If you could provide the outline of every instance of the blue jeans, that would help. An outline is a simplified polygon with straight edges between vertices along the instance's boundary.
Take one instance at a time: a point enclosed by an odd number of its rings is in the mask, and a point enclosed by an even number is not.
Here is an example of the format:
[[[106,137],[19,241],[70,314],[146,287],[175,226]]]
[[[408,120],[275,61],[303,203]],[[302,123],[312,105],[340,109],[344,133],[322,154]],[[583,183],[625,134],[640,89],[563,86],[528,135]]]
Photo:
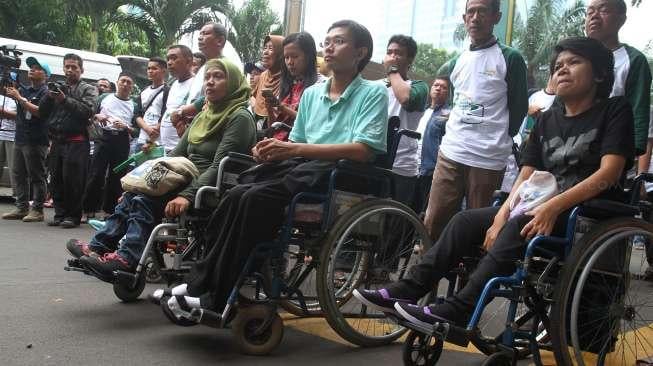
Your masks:
[[[153,229],[161,220],[168,197],[150,197],[140,194],[126,192],[122,200],[115,208],[114,213],[107,218],[104,228],[96,233],[89,244],[92,251],[110,252],[115,250],[132,265],[136,265],[140,259],[148,239]]]

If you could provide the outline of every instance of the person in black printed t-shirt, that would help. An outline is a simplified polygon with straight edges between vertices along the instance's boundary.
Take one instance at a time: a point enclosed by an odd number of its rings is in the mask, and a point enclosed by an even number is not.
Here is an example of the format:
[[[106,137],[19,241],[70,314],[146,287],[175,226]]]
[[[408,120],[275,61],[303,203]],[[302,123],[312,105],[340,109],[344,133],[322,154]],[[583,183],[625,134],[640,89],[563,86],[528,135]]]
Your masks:
[[[567,217],[571,208],[594,197],[614,198],[624,180],[624,173],[632,163],[635,153],[632,109],[623,97],[609,98],[614,78],[612,53],[598,41],[587,38],[572,38],[561,41],[556,47],[550,70],[562,105],[541,113],[523,151],[521,160],[522,169],[504,206],[468,210],[458,213],[449,223],[436,243],[427,252],[420,263],[411,268],[406,278],[381,290],[355,290],[353,295],[366,305],[388,312],[392,312],[412,323],[428,326],[436,322],[449,322],[461,326],[465,326],[487,281],[496,276],[507,276],[515,272],[515,262],[523,258],[528,241],[536,235],[564,235]],[[557,178],[560,193],[531,211],[509,219],[509,204],[521,182],[527,180],[535,170],[547,170]],[[463,257],[474,256],[480,249],[486,252],[464,287],[455,295],[446,299],[444,303],[425,307],[412,304],[432,290],[434,285],[460,263]]]

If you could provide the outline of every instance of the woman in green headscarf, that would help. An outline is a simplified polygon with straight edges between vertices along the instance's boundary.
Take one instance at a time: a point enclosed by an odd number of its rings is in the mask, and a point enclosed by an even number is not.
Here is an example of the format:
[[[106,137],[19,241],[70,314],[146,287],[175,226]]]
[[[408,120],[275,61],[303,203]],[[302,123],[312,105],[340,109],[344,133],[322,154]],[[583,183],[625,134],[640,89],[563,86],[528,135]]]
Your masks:
[[[168,217],[175,217],[186,211],[194,200],[196,191],[203,185],[215,185],[219,162],[230,152],[249,153],[256,142],[256,127],[251,113],[246,109],[251,91],[248,83],[238,67],[225,59],[213,59],[207,62],[204,80],[206,101],[201,111],[195,118],[169,156],[184,156],[194,163],[200,173],[189,185],[174,194],[157,197],[152,197],[126,192],[116,208],[116,213],[108,217],[104,229],[98,231],[89,244],[72,238],[67,244],[67,249],[73,256],[78,258],[100,278],[112,278],[113,271],[120,270],[133,273],[141,256],[149,235],[164,213]],[[94,253],[104,256],[90,255]]]

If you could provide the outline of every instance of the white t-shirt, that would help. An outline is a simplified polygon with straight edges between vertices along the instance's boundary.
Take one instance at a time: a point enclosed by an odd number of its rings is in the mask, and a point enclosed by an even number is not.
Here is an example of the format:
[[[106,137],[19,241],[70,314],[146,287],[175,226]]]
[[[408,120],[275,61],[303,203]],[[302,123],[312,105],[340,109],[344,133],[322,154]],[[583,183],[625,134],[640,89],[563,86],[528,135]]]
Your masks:
[[[501,190],[509,193],[519,173],[519,168],[513,155],[511,154],[508,158],[503,181],[502,180]],[[534,105],[541,107],[543,112],[549,109],[552,105],[555,99],[556,95],[546,93],[543,89],[532,94],[529,98],[529,106]],[[525,130],[527,127],[527,122],[529,118],[528,114],[524,119],[518,134],[514,136],[513,140],[519,147],[522,143],[522,138],[521,136],[525,134]]]
[[[100,101],[99,113],[108,116],[109,120],[103,128],[109,130],[113,130],[112,121],[119,120],[129,126],[133,127],[133,121],[135,108],[136,106],[132,99],[123,100],[119,98],[114,94],[109,94]]]
[[[615,78],[612,91],[610,97],[619,96],[625,96],[625,86],[629,71],[630,67],[630,60],[626,48],[622,46],[613,51],[614,61],[614,76]]]
[[[0,141],[15,141],[15,134],[16,124],[15,119],[0,119]],[[12,98],[0,95],[0,102],[5,104],[0,104],[0,108],[8,112],[16,112],[17,110],[16,103]]]
[[[163,101],[164,93],[163,89],[164,85],[162,85],[156,88],[148,87],[144,90],[142,92],[140,97],[142,106],[144,108],[149,105],[148,109],[143,112],[143,121],[149,126],[156,126],[160,120]],[[138,143],[142,144],[146,143],[149,137],[145,131],[141,129],[138,139]],[[155,94],[156,95],[155,99],[151,101]]]
[[[447,125],[447,131],[440,146],[440,152],[449,159],[469,166],[492,170],[500,170],[505,168],[507,158],[510,154],[513,141],[508,134],[509,112],[507,100],[506,62],[499,45],[495,44],[489,48],[472,51],[466,50],[459,57],[450,76],[451,81],[455,89],[452,109]]]
[[[189,89],[188,96],[187,96],[185,104],[190,104],[194,101],[200,96],[204,95],[203,84],[204,80],[205,68],[206,64],[201,66],[196,74],[193,78],[193,81]]]
[[[181,106],[185,104],[190,88],[193,82],[193,77],[192,77],[182,82],[175,81],[170,88],[166,105],[166,110],[162,119],[160,133],[160,142],[166,152],[172,151],[179,141],[179,137],[176,130],[172,124],[170,118],[170,114]]]
[[[393,167],[394,172],[403,176],[415,176],[419,174],[418,145],[418,140],[402,136],[398,146]],[[397,116],[400,118],[400,129],[417,130],[421,118],[424,113],[423,111],[417,111],[409,112],[404,109],[395,96],[392,87],[387,87],[388,93],[388,117]],[[410,86],[412,81],[405,79],[405,83]]]

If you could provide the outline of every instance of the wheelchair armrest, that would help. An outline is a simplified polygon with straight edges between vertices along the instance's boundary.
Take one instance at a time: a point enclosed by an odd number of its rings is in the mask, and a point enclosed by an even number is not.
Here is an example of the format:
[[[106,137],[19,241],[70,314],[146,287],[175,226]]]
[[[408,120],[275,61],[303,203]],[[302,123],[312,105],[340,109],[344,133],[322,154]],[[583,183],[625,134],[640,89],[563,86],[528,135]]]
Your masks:
[[[640,213],[638,206],[631,205],[616,201],[601,199],[593,199],[583,203],[581,206],[581,212],[583,216],[601,219],[601,218],[622,217],[633,217]]]
[[[394,174],[391,170],[380,168],[368,163],[362,163],[346,159],[342,159],[337,162],[336,167],[341,169],[345,171],[350,171],[354,172],[359,175],[372,176],[382,178],[390,177]]]
[[[412,139],[418,140],[421,139],[421,134],[415,131],[407,129],[400,129],[397,133],[397,135],[402,136],[402,135]]]
[[[250,155],[243,154],[234,152],[229,152],[227,156],[230,158],[237,159],[243,162],[249,163],[250,162],[251,162],[253,166],[256,162],[252,156]]]
[[[204,194],[209,193],[215,193],[216,195],[220,192],[220,188],[211,186],[201,186],[196,193],[195,198],[194,205],[194,209],[197,210],[201,209],[201,199]]]

